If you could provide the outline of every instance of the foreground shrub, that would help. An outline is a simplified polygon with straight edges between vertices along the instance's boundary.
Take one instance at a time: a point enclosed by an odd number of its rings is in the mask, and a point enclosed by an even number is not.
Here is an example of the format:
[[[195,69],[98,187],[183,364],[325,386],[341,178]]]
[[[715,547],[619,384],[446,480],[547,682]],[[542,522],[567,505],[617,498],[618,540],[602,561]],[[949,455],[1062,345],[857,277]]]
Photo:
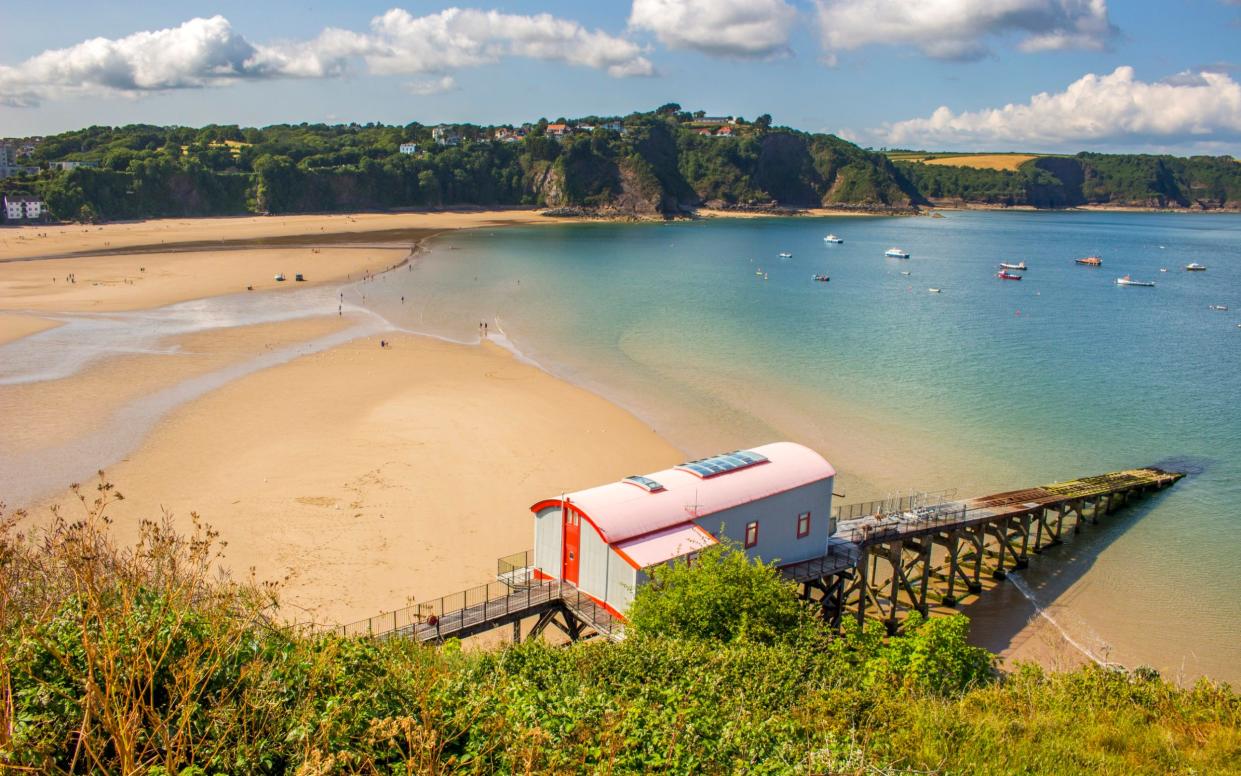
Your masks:
[[[423,647],[407,641],[354,639],[295,628],[278,620],[274,588],[217,576],[219,546],[213,533],[191,515],[189,535],[173,532],[170,519],[143,524],[132,548],[115,544],[105,511],[119,495],[103,482],[80,522],[53,519],[43,531],[22,533],[20,519],[0,519],[0,771],[7,773],[293,774],[376,773],[830,773],[1093,774],[1241,772],[1241,703],[1229,687],[1205,682],[1183,690],[1146,671],[1132,675],[1095,668],[1050,675],[1030,666],[1008,675],[995,673],[990,655],[967,644],[964,617],[912,623],[906,635],[888,638],[877,624],[830,637],[773,572],[724,549],[704,563],[674,569],[640,597],[645,618],[626,641],[553,647],[538,642],[485,652]]]

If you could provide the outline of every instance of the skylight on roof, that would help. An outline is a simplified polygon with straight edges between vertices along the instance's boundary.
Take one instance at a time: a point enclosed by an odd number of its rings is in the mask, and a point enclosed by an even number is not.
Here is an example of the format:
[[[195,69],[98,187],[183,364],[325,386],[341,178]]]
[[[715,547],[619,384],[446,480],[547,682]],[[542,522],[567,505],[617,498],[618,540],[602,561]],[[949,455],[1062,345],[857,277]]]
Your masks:
[[[652,493],[661,491],[665,489],[662,484],[650,478],[639,475],[627,476],[623,481],[640,487],[647,491]]]
[[[748,450],[741,450],[687,462],[675,468],[690,472],[702,478],[707,478],[738,470],[769,461],[765,456]]]

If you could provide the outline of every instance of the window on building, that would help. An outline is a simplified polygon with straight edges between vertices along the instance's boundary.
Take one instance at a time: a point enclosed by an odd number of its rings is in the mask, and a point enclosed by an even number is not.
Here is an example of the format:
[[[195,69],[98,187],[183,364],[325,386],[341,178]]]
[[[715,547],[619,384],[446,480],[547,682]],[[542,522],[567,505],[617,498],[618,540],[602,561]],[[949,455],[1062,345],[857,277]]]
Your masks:
[[[811,512],[806,512],[798,515],[797,522],[797,538],[803,538],[809,535],[810,531],[810,524]]]
[[[756,546],[758,542],[758,537],[759,525],[758,521],[753,521],[746,524],[745,533],[744,548],[750,548]]]

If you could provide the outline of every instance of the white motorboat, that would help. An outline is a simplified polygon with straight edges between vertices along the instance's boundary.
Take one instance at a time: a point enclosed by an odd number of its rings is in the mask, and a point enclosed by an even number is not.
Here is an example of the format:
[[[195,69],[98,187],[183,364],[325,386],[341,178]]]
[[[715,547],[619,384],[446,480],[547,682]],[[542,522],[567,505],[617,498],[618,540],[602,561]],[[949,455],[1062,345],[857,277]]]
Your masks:
[[[825,242],[830,243],[837,244],[841,244],[845,241],[841,238],[833,234],[829,234],[823,238]]]
[[[1146,281],[1134,280],[1128,275],[1116,279],[1115,284],[1122,286],[1149,287],[1154,287],[1155,283],[1151,281]]]
[[[1186,271],[1205,271],[1207,268],[1203,265],[1195,262],[1189,264],[1185,267]]]
[[[884,255],[887,257],[905,259],[910,259],[910,253],[899,248],[894,247],[887,250]]]
[[[938,294],[943,292],[940,288],[932,287],[927,289],[931,293]]]
[[[791,258],[793,254],[789,252],[780,252],[778,255],[780,258],[785,259]]]
[[[274,280],[278,282],[282,282],[286,280],[286,276],[282,273],[278,273],[274,276]]]

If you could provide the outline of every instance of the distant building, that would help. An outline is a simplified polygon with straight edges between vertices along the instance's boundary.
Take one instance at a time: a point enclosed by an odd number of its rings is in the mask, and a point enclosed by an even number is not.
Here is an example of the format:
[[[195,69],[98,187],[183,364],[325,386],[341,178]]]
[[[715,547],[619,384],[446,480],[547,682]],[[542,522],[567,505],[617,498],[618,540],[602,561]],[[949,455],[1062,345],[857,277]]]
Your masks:
[[[419,148],[418,144],[413,142],[406,142],[399,145],[399,152],[402,154],[415,154],[418,152]]]
[[[704,136],[713,136],[713,131],[709,128],[704,127],[693,130],[696,134]]]
[[[826,555],[835,526],[831,508],[834,467],[813,450],[794,443],[782,442],[690,462],[645,476],[633,476],[604,485],[540,501],[530,508],[535,517],[534,574],[539,579],[559,581],[573,586],[613,613],[623,616],[637,587],[649,580],[647,569],[693,554],[727,536],[738,543],[749,556],[784,566]]]
[[[494,139],[499,142],[509,143],[520,142],[524,137],[526,133],[522,130],[516,130],[505,128],[501,128],[495,132]]]
[[[605,122],[601,125],[605,130],[619,132],[624,132],[624,126],[622,122],[618,120]]]
[[[19,168],[16,167],[16,148],[13,144],[7,143],[0,143],[0,179],[6,178],[19,173]]]
[[[43,201],[33,197],[19,196],[5,196],[3,201],[6,220],[10,222],[21,221],[30,221],[37,220],[43,217],[45,210]]]
[[[702,117],[704,118],[694,119],[694,123],[718,126],[735,124],[735,117]]]
[[[735,135],[731,126],[723,126],[715,133],[717,137],[722,136],[726,137]]]
[[[563,137],[568,134],[571,130],[568,124],[564,123],[547,124],[546,134],[549,136],[558,138]]]
[[[97,162],[91,161],[56,161],[49,163],[49,169],[65,171],[69,171],[83,167],[93,168],[98,166]]]
[[[440,125],[432,128],[432,137],[435,143],[446,146],[455,146],[461,144],[461,138],[456,128],[446,125]]]

